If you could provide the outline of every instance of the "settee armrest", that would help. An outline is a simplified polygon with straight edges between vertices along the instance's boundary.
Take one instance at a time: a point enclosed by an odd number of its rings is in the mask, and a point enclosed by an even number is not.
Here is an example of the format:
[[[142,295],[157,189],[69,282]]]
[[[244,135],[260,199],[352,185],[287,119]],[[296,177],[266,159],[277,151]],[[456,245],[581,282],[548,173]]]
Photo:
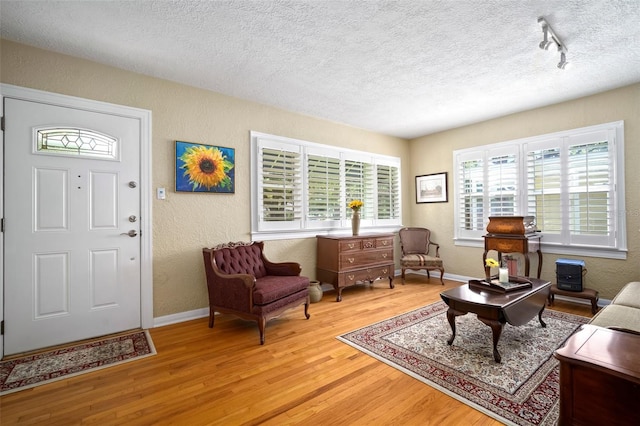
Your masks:
[[[301,267],[299,263],[293,262],[282,262],[278,263],[268,261],[263,255],[263,260],[267,275],[284,276],[296,276],[300,275],[301,271]]]
[[[440,257],[439,252],[439,244],[431,241],[429,241],[429,245],[431,245],[435,246],[436,250],[435,257]]]

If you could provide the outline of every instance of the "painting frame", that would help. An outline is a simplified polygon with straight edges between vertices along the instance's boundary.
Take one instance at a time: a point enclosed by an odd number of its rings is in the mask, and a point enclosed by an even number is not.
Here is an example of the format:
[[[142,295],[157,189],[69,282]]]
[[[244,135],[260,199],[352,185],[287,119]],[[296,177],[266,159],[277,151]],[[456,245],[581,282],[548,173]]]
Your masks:
[[[437,203],[448,202],[448,172],[441,172],[430,174],[417,176],[415,177],[416,183],[416,204],[425,203]]]
[[[235,193],[235,149],[227,147],[190,142],[175,140],[175,191],[183,193],[222,193],[231,194]]]

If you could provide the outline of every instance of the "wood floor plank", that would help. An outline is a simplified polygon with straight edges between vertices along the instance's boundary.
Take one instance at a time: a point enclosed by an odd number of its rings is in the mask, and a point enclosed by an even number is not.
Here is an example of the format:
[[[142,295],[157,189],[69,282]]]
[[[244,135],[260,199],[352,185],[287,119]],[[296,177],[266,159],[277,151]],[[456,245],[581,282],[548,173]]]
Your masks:
[[[3,426],[20,424],[43,425],[95,424],[104,425],[138,424],[239,425],[335,424],[356,425],[452,425],[456,424],[499,425],[495,420],[441,392],[337,340],[336,336],[440,300],[439,293],[461,283],[447,280],[442,287],[438,279],[427,280],[424,276],[408,274],[405,286],[397,279],[395,289],[390,289],[385,281],[345,289],[342,302],[336,302],[333,291],[326,292],[321,302],[310,305],[311,319],[305,320],[302,308],[291,310],[267,324],[265,345],[259,345],[259,333],[256,324],[228,315],[217,315],[214,329],[208,329],[208,319],[204,318],[150,330],[158,355],[0,397],[0,422]],[[556,300],[554,309],[590,317],[590,306]]]

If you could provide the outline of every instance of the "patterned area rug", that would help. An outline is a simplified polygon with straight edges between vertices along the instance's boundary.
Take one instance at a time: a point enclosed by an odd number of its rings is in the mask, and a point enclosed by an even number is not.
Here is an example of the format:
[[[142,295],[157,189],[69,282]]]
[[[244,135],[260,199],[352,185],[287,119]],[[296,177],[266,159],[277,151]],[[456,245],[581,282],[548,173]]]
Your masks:
[[[156,351],[150,336],[147,331],[138,331],[77,345],[29,355],[0,362],[0,395],[6,394],[30,388],[54,381],[69,378],[77,375],[154,355]]]
[[[451,335],[451,329],[446,317],[447,306],[443,301],[433,304],[337,337],[340,340],[386,363],[506,424],[517,425],[555,425],[558,419],[559,379],[558,361],[552,355],[580,325],[587,322],[589,318],[548,310],[543,311],[543,319],[548,327],[542,328],[537,317],[524,326],[516,327],[506,324],[498,344],[498,349],[502,357],[501,363],[496,363],[493,357],[491,329],[477,319],[475,313],[456,317],[456,337],[451,347],[446,344]]]

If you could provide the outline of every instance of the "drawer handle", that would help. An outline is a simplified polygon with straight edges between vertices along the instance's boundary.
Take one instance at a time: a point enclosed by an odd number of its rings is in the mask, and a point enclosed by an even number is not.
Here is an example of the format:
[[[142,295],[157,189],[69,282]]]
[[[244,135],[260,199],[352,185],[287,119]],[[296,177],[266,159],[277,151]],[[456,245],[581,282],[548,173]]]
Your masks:
[[[355,247],[355,243],[349,243],[348,246],[351,250],[352,249]]]
[[[386,268],[381,271],[383,272],[381,273],[386,274],[388,270]]]
[[[382,240],[382,243],[385,247],[388,243],[388,241],[384,240],[383,242]]]
[[[353,280],[355,276],[356,275],[348,275],[347,277],[349,281],[353,281]]]
[[[389,254],[386,253],[382,254],[382,257],[386,259],[388,255]]]
[[[348,262],[352,264],[355,260],[355,258],[348,258]]]
[[[371,248],[373,247],[373,243],[369,241],[370,242],[366,242],[364,245],[365,248]]]

